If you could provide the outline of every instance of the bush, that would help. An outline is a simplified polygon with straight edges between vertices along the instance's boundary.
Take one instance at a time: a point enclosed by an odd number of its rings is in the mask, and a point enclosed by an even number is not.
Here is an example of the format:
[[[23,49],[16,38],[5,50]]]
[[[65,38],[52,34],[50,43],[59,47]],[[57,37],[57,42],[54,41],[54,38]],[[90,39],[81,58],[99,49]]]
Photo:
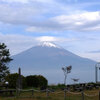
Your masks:
[[[27,88],[32,87],[37,87],[35,88],[39,87],[42,88],[46,88],[48,83],[47,79],[41,75],[32,75],[28,76],[25,76],[27,77],[21,76],[22,80],[22,88],[26,88],[27,86]],[[16,88],[16,85],[18,80],[19,74],[17,73],[12,73],[14,74],[10,74],[6,76],[5,80],[9,82],[9,86],[7,87],[12,88]]]
[[[26,77],[26,81],[27,87],[38,87],[38,84],[39,82],[36,76],[37,75],[31,75]]]
[[[26,77],[26,81],[27,87],[46,87],[48,83],[47,79],[40,75],[31,75]]]
[[[66,87],[65,84],[58,84],[57,86],[60,88],[65,88]]]
[[[42,87],[46,88],[48,84],[48,82],[46,78],[40,75],[37,76],[39,82],[38,87]]]
[[[19,75],[18,73],[14,73],[12,74],[8,74],[10,75],[6,76],[5,80],[9,82],[9,83],[8,87],[11,88],[16,88],[16,85]],[[25,85],[26,81],[25,83],[25,78],[26,77],[22,76],[22,87],[23,87],[27,86]]]

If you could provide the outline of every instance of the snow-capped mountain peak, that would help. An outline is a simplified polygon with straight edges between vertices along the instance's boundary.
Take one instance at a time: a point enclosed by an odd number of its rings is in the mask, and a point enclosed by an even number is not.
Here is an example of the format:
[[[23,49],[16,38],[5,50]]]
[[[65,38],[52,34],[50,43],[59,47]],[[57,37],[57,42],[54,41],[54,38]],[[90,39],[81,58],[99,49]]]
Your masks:
[[[62,48],[53,43],[49,42],[43,42],[39,44],[39,46],[46,47],[51,47],[58,48]]]

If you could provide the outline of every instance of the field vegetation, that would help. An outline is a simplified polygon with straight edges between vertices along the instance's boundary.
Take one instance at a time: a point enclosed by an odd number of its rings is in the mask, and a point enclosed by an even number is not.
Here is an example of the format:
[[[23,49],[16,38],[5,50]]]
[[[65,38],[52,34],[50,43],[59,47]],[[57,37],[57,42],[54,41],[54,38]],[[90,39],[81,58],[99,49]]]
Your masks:
[[[47,97],[47,93],[44,91],[45,92],[34,91],[34,95],[33,96],[31,91],[29,91],[21,92],[19,97],[18,95],[17,97],[15,96],[11,97],[7,96],[8,97],[2,96],[1,95],[0,100],[79,100],[83,100],[82,97],[82,92],[77,92],[75,91],[70,93],[70,92],[65,93],[68,95],[66,95],[66,99],[64,97],[64,91],[62,90],[57,90],[53,92],[50,92],[48,96]],[[99,89],[94,89],[90,90],[84,90],[84,100],[95,100],[99,100]]]

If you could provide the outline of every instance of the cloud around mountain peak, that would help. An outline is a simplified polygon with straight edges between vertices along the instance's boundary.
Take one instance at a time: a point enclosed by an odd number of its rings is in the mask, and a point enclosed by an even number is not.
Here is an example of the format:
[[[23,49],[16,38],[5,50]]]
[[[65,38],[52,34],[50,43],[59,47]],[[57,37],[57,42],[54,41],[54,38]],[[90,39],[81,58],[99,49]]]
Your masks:
[[[38,44],[38,46],[45,47],[52,47],[57,48],[61,48],[61,47],[51,42],[46,41],[44,42],[40,42],[42,43]]]

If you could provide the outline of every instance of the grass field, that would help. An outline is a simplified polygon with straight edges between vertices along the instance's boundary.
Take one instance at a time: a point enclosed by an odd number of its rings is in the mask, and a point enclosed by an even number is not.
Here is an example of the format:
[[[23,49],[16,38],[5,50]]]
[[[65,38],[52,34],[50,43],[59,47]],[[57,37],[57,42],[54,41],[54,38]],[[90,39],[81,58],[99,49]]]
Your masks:
[[[32,93],[30,92],[22,92],[20,95],[20,97],[0,97],[0,100],[65,100],[64,97],[64,92],[62,91],[63,92],[58,91],[57,92],[51,93],[50,92],[48,97],[46,96],[46,92],[34,92],[34,96],[32,98]],[[99,100],[99,95],[94,96],[92,95],[99,94],[99,90],[87,90],[89,91],[84,91],[84,93],[90,95],[88,96],[84,95],[84,100]],[[74,92],[75,94],[69,93],[67,93],[67,95],[66,100],[82,100],[82,94],[80,93],[81,94],[77,94],[78,93],[80,92],[75,93],[77,92]]]

